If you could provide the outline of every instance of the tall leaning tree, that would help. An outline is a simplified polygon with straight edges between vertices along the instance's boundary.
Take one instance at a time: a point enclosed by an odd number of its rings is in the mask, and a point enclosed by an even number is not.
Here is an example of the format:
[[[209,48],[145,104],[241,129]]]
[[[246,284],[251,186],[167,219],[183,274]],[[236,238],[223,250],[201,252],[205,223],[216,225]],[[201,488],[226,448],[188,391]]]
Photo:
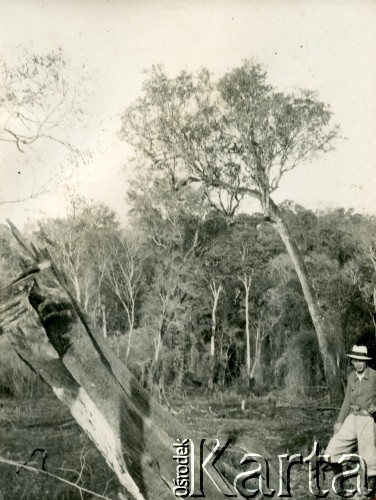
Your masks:
[[[122,117],[121,137],[134,147],[139,161],[145,161],[172,179],[177,189],[188,182],[201,182],[212,202],[221,205],[226,196],[238,200],[248,197],[259,199],[266,220],[271,222],[280,236],[295,267],[316,332],[324,367],[326,380],[332,397],[337,397],[342,391],[340,377],[334,354],[330,349],[327,325],[314,288],[301,254],[291,235],[282,213],[270,195],[277,189],[284,174],[297,167],[332,149],[334,140],[339,137],[339,126],[332,123],[332,114],[328,106],[318,100],[316,93],[304,89],[290,94],[280,92],[267,83],[266,73],[260,65],[246,61],[241,66],[230,71],[217,81],[213,80],[208,70],[204,69],[196,74],[184,72],[171,79],[160,66],[153,67],[145,80],[141,96],[126,109]]]

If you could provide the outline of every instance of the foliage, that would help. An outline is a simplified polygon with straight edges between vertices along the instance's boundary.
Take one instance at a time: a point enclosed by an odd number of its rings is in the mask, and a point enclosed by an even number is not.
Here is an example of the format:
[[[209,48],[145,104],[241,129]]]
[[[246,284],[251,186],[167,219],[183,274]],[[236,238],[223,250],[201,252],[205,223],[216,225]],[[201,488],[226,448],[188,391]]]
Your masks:
[[[50,219],[40,223],[35,236],[37,244],[47,248],[55,262],[65,275],[68,287],[75,298],[82,306],[85,312],[89,314],[94,323],[101,322],[101,311],[103,291],[105,284],[105,279],[111,257],[109,242],[118,237],[118,223],[113,212],[103,205],[96,205],[79,198],[73,198],[67,218],[63,219]]]
[[[134,146],[136,151],[155,168],[174,178],[176,187],[183,178],[202,181],[211,201],[233,215],[245,193],[255,196],[260,200],[264,208],[268,207],[268,196],[278,188],[282,176],[303,161],[309,161],[318,154],[330,150],[339,132],[338,126],[331,124],[331,113],[328,106],[318,100],[315,93],[305,90],[290,94],[282,94],[267,83],[265,70],[259,65],[245,60],[242,66],[229,72],[217,82],[213,82],[210,74],[205,68],[195,75],[183,72],[173,79],[169,78],[161,67],[153,67],[144,84],[142,96],[124,112],[120,136]]]
[[[77,70],[68,63],[61,50],[38,53],[34,53],[27,50],[13,52],[13,58],[0,59],[0,144],[10,160],[4,167],[9,173],[20,174],[22,169],[25,178],[33,182],[32,192],[18,194],[18,199],[11,199],[1,196],[0,204],[18,202],[44,193],[61,178],[61,172],[67,174],[73,165],[86,161],[89,157],[89,152],[83,141],[78,139],[85,128],[86,103],[90,94],[86,70],[83,66]],[[21,153],[16,160],[15,152]]]
[[[260,214],[235,216],[229,219],[208,205],[198,206],[197,200],[203,200],[197,191],[193,191],[191,205],[184,199],[162,196],[153,183],[134,195],[133,221],[137,228],[120,228],[113,213],[103,206],[76,200],[67,219],[48,220],[35,233],[35,244],[46,246],[66,275],[71,292],[78,297],[94,323],[102,329],[105,320],[109,342],[122,359],[128,358],[128,365],[146,385],[154,384],[157,378],[165,390],[177,395],[204,389],[209,381],[210,341],[212,333],[212,296],[209,285],[214,280],[223,287],[216,312],[216,363],[213,383],[219,388],[244,386],[246,370],[246,344],[245,289],[240,278],[245,274],[251,277],[249,300],[249,323],[252,366],[259,355],[251,391],[257,392],[286,388],[291,397],[307,396],[324,383],[321,363],[309,313],[293,267],[276,234],[268,225],[260,224]],[[336,355],[346,376],[346,351],[367,330],[375,331],[372,320],[374,270],[369,255],[374,218],[341,211],[313,212],[289,203],[282,208],[296,240],[305,237],[304,256],[329,327]],[[126,287],[128,263],[127,248],[133,248],[137,273],[133,331],[130,343],[130,322],[121,300],[127,303]],[[9,231],[2,226],[1,276],[3,285],[18,273],[18,263],[13,261]],[[117,279],[120,295],[116,294],[110,283],[111,276]],[[261,351],[257,353],[256,348],[261,339]],[[354,239],[355,227],[358,237]]]

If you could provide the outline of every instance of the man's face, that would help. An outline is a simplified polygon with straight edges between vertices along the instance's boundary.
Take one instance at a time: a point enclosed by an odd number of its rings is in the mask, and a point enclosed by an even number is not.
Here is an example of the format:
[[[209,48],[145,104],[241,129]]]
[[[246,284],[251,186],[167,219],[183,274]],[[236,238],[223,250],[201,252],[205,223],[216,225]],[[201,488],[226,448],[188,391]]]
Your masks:
[[[365,372],[364,371],[367,365],[367,362],[365,361],[360,360],[352,359],[352,363],[354,367],[358,374],[359,373]]]

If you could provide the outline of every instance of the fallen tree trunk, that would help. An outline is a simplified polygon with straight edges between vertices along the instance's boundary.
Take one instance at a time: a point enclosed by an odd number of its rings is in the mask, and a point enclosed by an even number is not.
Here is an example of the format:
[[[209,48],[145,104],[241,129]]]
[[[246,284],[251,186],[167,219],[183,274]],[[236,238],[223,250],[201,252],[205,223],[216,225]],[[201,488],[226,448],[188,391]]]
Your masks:
[[[14,226],[10,223],[14,235],[22,247],[26,257],[28,271],[8,287],[0,292],[0,328],[9,333],[14,348],[23,361],[49,385],[55,394],[69,409],[73,417],[93,441],[117,477],[130,499],[174,498],[174,479],[177,475],[177,464],[173,459],[175,443],[191,437],[186,429],[141,387],[136,379],[115,355],[99,332],[93,328],[66,286],[63,277],[55,267],[47,253],[28,245]],[[28,330],[37,327],[53,350],[36,355],[28,344]],[[205,497],[215,500],[223,495],[207,477],[205,483]],[[226,465],[227,476],[231,482],[237,471]],[[194,477],[199,478],[200,464],[196,461],[194,465]],[[200,443],[192,439],[196,449],[200,448]]]

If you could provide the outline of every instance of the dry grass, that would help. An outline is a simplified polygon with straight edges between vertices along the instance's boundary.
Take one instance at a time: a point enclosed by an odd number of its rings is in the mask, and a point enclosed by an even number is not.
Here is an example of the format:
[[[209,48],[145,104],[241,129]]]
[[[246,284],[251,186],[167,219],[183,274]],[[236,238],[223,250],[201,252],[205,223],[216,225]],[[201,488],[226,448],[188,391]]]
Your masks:
[[[114,476],[92,443],[81,430],[67,411],[53,395],[48,395],[26,399],[8,399],[0,402],[0,426],[2,430],[0,445],[0,456],[13,462],[25,463],[37,447],[47,451],[46,470],[52,474],[49,476],[37,475],[25,469],[16,474],[16,469],[10,464],[0,464],[0,498],[8,499],[41,500],[79,500],[92,498],[91,494],[80,490],[69,484],[62,482],[51,476],[53,474],[82,488],[90,490],[112,499],[118,498],[117,492],[121,490]],[[28,464],[38,469],[42,469],[43,453],[36,453]]]
[[[9,396],[18,397],[29,397],[33,396],[36,390],[40,390],[42,387],[38,378],[26,365],[18,356],[14,350],[7,335],[0,335],[0,397],[5,397]]]

